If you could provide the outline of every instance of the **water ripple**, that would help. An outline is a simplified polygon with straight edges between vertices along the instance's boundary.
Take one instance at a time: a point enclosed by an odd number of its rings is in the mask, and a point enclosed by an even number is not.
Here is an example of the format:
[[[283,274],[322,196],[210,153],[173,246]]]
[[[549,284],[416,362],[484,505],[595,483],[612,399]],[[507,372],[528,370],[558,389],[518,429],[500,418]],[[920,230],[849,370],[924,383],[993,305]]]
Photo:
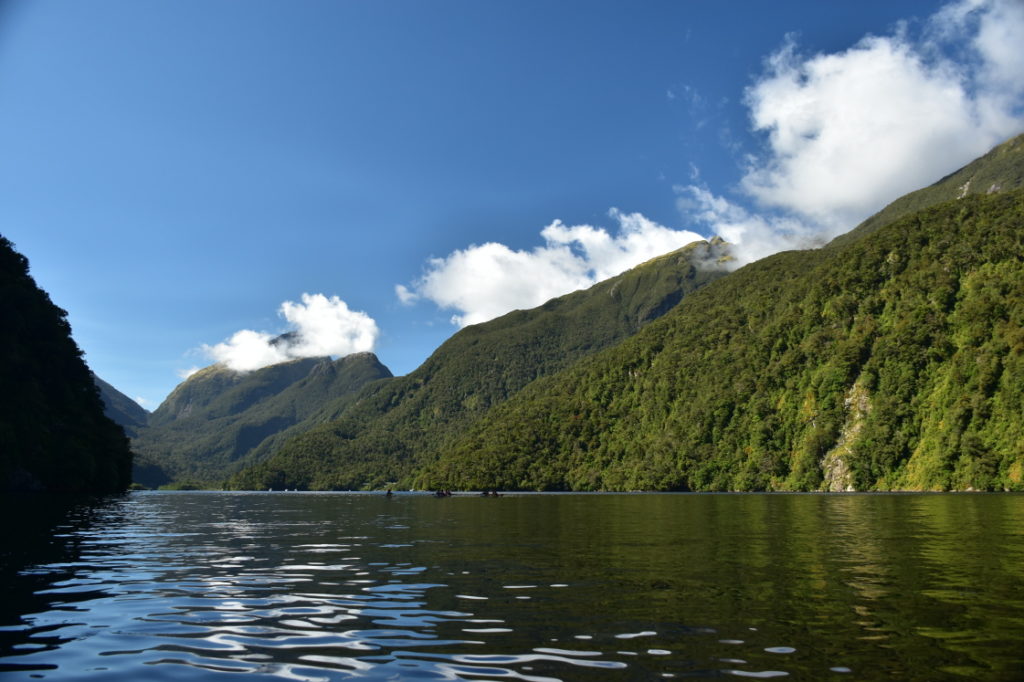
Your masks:
[[[381,500],[365,495],[263,495],[149,494],[132,496],[56,528],[65,552],[22,565],[14,574],[18,606],[14,617],[0,623],[0,673],[7,679],[204,680],[212,673],[242,673],[268,679],[509,679],[532,680],[681,677],[820,678],[847,677],[879,658],[893,677],[916,677],[894,653],[926,639],[926,651],[961,676],[996,679],[1016,661],[1005,653],[1022,629],[1013,612],[1020,603],[1013,561],[988,566],[986,575],[1002,599],[984,612],[1003,628],[986,639],[948,630],[947,617],[978,618],[983,585],[973,583],[970,601],[947,574],[915,593],[939,618],[921,624],[886,602],[917,579],[921,562],[898,568],[882,561],[909,543],[902,539],[880,552],[872,535],[848,552],[821,553],[815,543],[786,550],[802,553],[785,579],[775,579],[788,558],[760,539],[757,522],[730,533],[704,529],[720,518],[697,508],[661,519],[638,503],[642,525],[587,534],[591,524],[617,524],[616,498],[591,498],[586,505],[609,504],[607,514],[566,515],[564,498],[551,498],[551,516],[531,516],[539,502],[487,505],[488,514],[509,513],[503,517],[483,517],[470,499],[462,506],[412,499]],[[638,539],[654,534],[658,550],[636,561]],[[832,519],[803,498],[815,514],[797,517],[801,524]],[[841,533],[864,533],[863,524],[842,517]],[[960,653],[977,640],[985,647],[976,659]],[[687,546],[686,562],[664,547]],[[711,508],[725,498],[707,497],[701,504]],[[1008,547],[1005,555],[1020,558],[1020,550]],[[928,544],[926,559],[941,551]],[[804,580],[803,592],[786,592]],[[771,514],[751,514],[760,523]],[[940,554],[949,563],[961,555]],[[976,575],[963,567],[956,576]]]

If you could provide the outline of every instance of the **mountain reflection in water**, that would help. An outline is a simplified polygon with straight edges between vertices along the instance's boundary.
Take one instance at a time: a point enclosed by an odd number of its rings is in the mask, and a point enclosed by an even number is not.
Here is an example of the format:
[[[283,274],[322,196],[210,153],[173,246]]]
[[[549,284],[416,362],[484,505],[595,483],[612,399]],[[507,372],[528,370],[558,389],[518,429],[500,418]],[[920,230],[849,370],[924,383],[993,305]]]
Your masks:
[[[637,679],[728,676],[794,679],[1022,679],[1024,670],[1024,495],[511,495],[499,498],[319,493],[152,493],[56,509],[50,501],[6,500],[0,572],[6,592],[0,612],[0,672],[5,679],[112,680],[210,679],[216,672],[296,680],[381,679]]]

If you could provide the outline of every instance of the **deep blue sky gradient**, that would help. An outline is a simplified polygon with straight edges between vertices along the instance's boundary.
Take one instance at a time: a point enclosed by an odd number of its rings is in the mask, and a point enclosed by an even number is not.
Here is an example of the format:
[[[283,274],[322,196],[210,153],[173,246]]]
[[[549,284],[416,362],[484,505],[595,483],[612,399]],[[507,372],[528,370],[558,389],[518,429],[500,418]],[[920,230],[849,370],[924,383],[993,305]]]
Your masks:
[[[807,53],[844,50],[868,33],[890,32],[898,21],[927,17],[939,2],[736,2],[404,2],[45,0],[4,4],[0,13],[0,230],[29,258],[36,281],[69,313],[75,336],[96,373],[152,409],[179,380],[175,370],[208,362],[194,350],[245,328],[272,331],[281,327],[277,306],[306,292],[336,295],[375,318],[383,332],[376,352],[397,375],[412,370],[454,331],[447,313],[427,303],[405,308],[395,298],[394,286],[415,280],[428,258],[489,240],[529,249],[552,220],[610,226],[609,208],[637,211],[669,227],[684,228],[672,186],[691,182],[695,168],[709,188],[728,195],[740,178],[743,154],[758,152],[760,140],[751,136],[742,94],[791,32]]]

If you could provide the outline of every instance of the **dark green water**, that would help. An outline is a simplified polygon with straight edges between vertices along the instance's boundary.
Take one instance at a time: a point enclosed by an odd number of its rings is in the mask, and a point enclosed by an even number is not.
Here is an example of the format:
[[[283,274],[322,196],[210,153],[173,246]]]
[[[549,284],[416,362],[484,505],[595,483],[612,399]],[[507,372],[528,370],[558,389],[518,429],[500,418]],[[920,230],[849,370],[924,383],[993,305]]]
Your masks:
[[[36,509],[28,502],[8,503],[0,570],[5,593],[0,611],[0,674],[4,679],[101,680],[565,679],[639,680],[678,677],[785,677],[795,680],[1024,680],[1024,495],[522,495],[498,499],[296,493],[140,493],[94,506]]]

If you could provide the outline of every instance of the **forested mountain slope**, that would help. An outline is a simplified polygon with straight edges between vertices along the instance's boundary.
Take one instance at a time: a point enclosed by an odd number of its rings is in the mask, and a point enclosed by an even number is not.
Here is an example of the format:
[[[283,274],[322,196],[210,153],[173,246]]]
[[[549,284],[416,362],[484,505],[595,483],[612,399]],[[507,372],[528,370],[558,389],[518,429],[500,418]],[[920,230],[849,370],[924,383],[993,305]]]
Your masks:
[[[839,248],[907,215],[934,205],[973,194],[986,194],[1011,190],[1024,186],[1024,135],[1020,135],[997,146],[984,155],[957,171],[950,174],[929,186],[903,196],[890,204],[878,213],[870,217],[850,232],[836,238],[825,248]]]
[[[915,473],[902,475],[916,406],[894,407],[886,388],[868,401],[865,387],[879,372],[855,375],[839,401],[817,393],[821,379],[808,388],[792,372],[824,377],[855,346],[863,362],[889,363],[895,347],[860,326],[879,321],[879,310],[856,307],[878,293],[877,271],[894,265],[859,257],[859,248],[874,248],[916,221],[923,221],[923,231],[943,230],[950,216],[921,210],[951,201],[987,207],[977,194],[1006,193],[1024,183],[1024,137],[1017,137],[929,187],[901,198],[821,250],[780,254],[721,279],[721,270],[694,268],[702,277],[686,293],[712,282],[698,297],[675,309],[680,294],[654,310],[671,313],[631,339],[641,324],[610,334],[597,291],[620,286],[615,279],[532,311],[516,313],[456,335],[413,375],[369,389],[341,418],[286,443],[273,458],[231,480],[234,487],[348,488],[373,486],[393,481],[422,486],[605,489],[776,489],[926,487],[985,485],[1014,484],[1014,464],[1001,462],[992,478]],[[646,370],[638,358],[662,355],[672,362],[645,391],[643,402],[629,404],[613,376],[628,377],[632,386]],[[991,253],[964,234],[943,253],[923,251],[924,257],[955,260],[949,267],[977,268],[986,261],[957,260],[961,251]],[[557,333],[539,333],[536,325],[557,323],[549,316],[567,301],[597,306],[598,314],[561,316]],[[831,330],[845,323],[852,338],[842,340],[814,327],[813,305],[843,319],[830,320]],[[901,334],[928,334],[916,317],[932,318],[925,307],[911,310],[899,307]],[[795,427],[784,407],[800,386],[811,429]],[[1012,232],[1013,210],[996,217],[985,207],[986,216],[977,227],[987,229],[990,218]],[[784,364],[759,366],[735,359],[784,354]],[[827,271],[852,261],[863,262],[864,273]],[[594,333],[606,343],[572,344],[565,340]],[[759,414],[757,429],[740,422],[750,409]],[[617,338],[630,340],[587,360]],[[821,290],[822,279],[851,284]],[[635,288],[637,301],[660,289]],[[779,403],[770,409],[757,406],[769,395]],[[689,264],[714,262],[717,256],[702,255]],[[922,381],[936,369],[931,366],[913,375]],[[900,436],[882,443],[886,428]],[[639,267],[629,278],[652,276]],[[800,304],[808,290],[819,297]],[[967,449],[978,442],[966,431]],[[897,249],[885,258],[907,258]],[[864,457],[881,462],[864,467]],[[539,338],[544,352],[533,352]],[[677,403],[681,394],[693,405]],[[951,285],[958,295],[961,281]]]
[[[134,438],[139,430],[147,425],[150,413],[133,400],[93,373],[93,380],[99,390],[104,407],[104,412],[108,418],[120,425],[129,438]]]
[[[103,404],[81,352],[73,340],[65,312],[52,303],[48,295],[38,287],[29,273],[28,260],[14,249],[10,241],[0,235],[0,409],[0,491],[50,491],[104,493],[124,490],[130,482],[131,454],[123,430],[104,415]]]
[[[671,309],[688,294],[725,274],[726,247],[721,241],[698,242],[644,264],[589,289],[562,296],[532,310],[514,312],[488,322],[463,329],[446,341],[422,366],[408,375],[367,387],[352,406],[335,419],[285,443],[271,459],[231,479],[230,486],[245,488],[296,488],[341,489],[375,486],[409,477],[446,442],[535,379],[570,366],[578,360],[621,341]]]
[[[745,267],[684,299],[673,311],[623,343],[530,386],[479,422],[422,477],[427,484],[459,488],[766,490],[867,490],[1024,489],[1024,189],[985,195],[973,194],[920,211],[824,250],[780,253]]]
[[[236,372],[218,364],[199,371],[177,387],[150,417],[148,426],[140,429],[131,446],[138,454],[135,480],[150,487],[173,482],[200,485],[215,485],[239,468],[258,459],[260,446],[323,410],[335,409],[368,383],[391,377],[390,371],[371,353],[357,353],[333,361],[329,358],[307,358],[279,364],[248,372]]]

